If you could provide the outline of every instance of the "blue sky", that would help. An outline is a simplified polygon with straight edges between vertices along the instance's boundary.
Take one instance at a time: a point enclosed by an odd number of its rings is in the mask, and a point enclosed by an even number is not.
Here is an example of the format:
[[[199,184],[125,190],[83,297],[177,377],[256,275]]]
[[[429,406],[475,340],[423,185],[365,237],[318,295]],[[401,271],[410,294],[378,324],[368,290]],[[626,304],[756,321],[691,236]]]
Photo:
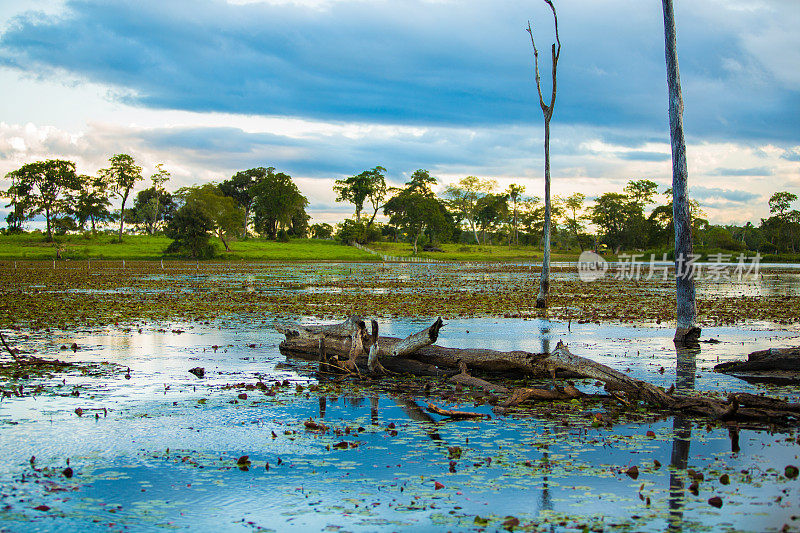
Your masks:
[[[228,177],[237,170],[268,164],[292,174],[311,201],[310,212],[317,220],[340,220],[351,208],[333,201],[331,181],[379,164],[388,168],[390,180],[401,184],[414,169],[427,168],[445,184],[471,174],[526,185],[526,193],[542,195],[542,120],[533,78],[531,45],[524,28],[530,18],[548,77],[552,19],[544,2],[417,0],[238,1],[188,0],[121,2],[82,0],[9,2],[0,7],[0,75],[6,97],[0,104],[0,171],[2,175],[28,161],[54,156],[77,160],[81,172],[96,172],[114,152],[131,152],[148,172],[159,161],[174,173],[173,187]],[[778,189],[800,193],[800,17],[797,0],[676,0],[679,54],[684,94],[691,188],[712,222],[743,222],[767,215],[767,197]],[[668,187],[670,171],[661,3],[655,0],[557,0],[562,46],[552,138],[553,188],[557,195],[580,191],[592,196],[621,188],[628,179],[649,178]]]

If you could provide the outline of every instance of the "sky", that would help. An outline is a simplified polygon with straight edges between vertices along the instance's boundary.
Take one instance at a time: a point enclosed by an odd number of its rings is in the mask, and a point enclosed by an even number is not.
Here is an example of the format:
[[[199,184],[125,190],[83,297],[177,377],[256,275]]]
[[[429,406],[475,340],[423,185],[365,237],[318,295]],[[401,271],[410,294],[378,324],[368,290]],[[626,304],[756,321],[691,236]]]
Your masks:
[[[313,222],[336,222],[352,214],[352,206],[334,202],[333,181],[379,165],[387,168],[389,181],[399,186],[418,168],[428,169],[444,186],[468,175],[496,179],[502,189],[513,183],[524,185],[526,195],[543,195],[543,121],[534,79],[532,46],[525,28],[530,20],[540,54],[545,95],[550,93],[550,46],[554,39],[552,15],[544,1],[466,0],[125,0],[5,0],[0,7],[0,177],[28,162],[49,158],[73,159],[82,175],[97,173],[114,153],[131,153],[149,176],[159,162],[173,174],[168,189],[226,179],[239,170],[268,165],[291,175],[308,199]],[[800,192],[800,4],[797,0],[675,0],[691,196],[699,201],[711,224],[755,222],[769,215],[767,200],[776,191]],[[653,179],[662,191],[672,183],[662,9],[658,0],[555,0],[561,44],[555,110],[551,125],[552,191],[558,196],[580,191],[590,197],[622,189],[629,179]]]

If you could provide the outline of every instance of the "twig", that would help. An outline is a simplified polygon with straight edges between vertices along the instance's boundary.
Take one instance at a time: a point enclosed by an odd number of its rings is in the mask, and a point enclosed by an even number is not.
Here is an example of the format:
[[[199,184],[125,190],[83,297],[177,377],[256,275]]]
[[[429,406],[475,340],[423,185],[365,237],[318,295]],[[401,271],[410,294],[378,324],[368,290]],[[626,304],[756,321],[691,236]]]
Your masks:
[[[2,342],[3,346],[7,349],[10,354],[15,360],[18,358],[17,355],[18,352],[9,347],[9,346],[6,341],[1,332],[0,333],[0,339]]]

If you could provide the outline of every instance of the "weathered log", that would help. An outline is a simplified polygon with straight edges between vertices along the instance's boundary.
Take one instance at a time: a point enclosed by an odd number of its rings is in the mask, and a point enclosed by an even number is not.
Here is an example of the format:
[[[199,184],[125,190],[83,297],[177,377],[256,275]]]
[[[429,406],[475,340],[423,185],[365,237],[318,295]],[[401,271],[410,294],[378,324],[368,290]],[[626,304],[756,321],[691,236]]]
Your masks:
[[[466,364],[462,361],[459,366],[461,371],[460,373],[449,378],[449,381],[472,387],[479,388],[488,393],[502,394],[506,394],[511,391],[503,385],[494,384],[482,379],[470,375]]]
[[[658,387],[647,382],[634,379],[605,365],[572,354],[563,343],[559,342],[554,352],[544,359],[545,364],[551,367],[565,368],[604,382],[609,391],[622,391],[655,407],[688,414],[705,416],[724,421],[740,420],[747,421],[757,421],[787,424],[800,422],[800,404],[794,403],[742,393],[731,395],[727,401],[699,396],[673,393],[669,394]]]
[[[431,403],[427,403],[427,411],[444,416],[454,419],[480,418],[489,417],[490,419],[490,415],[481,413],[451,410],[442,409]]]
[[[726,400],[676,393],[672,387],[668,392],[648,382],[635,379],[607,366],[573,354],[560,341],[551,354],[537,354],[520,351],[514,352],[499,352],[494,350],[445,348],[434,345],[423,346],[410,355],[413,359],[396,358],[389,356],[392,347],[403,339],[385,337],[373,342],[369,335],[361,333],[355,340],[366,338],[371,347],[375,345],[380,363],[390,370],[395,370],[390,365],[400,365],[399,372],[404,372],[402,365],[412,362],[435,373],[433,365],[444,367],[462,366],[462,374],[451,375],[456,382],[500,392],[497,386],[463,372],[465,364],[477,371],[507,372],[553,378],[559,372],[601,381],[612,395],[624,404],[632,406],[639,400],[655,408],[708,417],[725,422],[732,421],[787,424],[797,424],[800,420],[800,404],[743,394],[732,395]],[[287,339],[281,344],[281,349],[308,359],[318,351],[318,332],[295,327],[283,329]],[[564,388],[553,391],[542,389],[524,389],[512,391],[504,405],[513,406],[529,399],[560,400],[582,397],[582,393],[569,383]],[[352,355],[354,337],[344,338],[324,334],[326,352],[331,345],[333,354]],[[351,320],[350,331],[366,330],[362,319],[360,323]],[[357,360],[363,365],[364,353],[363,345]],[[340,327],[337,332],[349,331],[348,328]]]
[[[431,326],[419,332],[409,336],[393,345],[391,353],[393,357],[403,357],[413,353],[423,347],[435,343],[438,338],[438,332],[444,324],[440,316]]]
[[[800,347],[776,348],[751,352],[746,361],[739,361],[722,363],[715,366],[714,371],[731,375],[750,382],[767,382],[779,384],[789,384],[800,383]]]
[[[389,372],[380,364],[379,358],[378,325],[378,324],[375,320],[371,320],[372,328],[372,333],[371,337],[372,345],[369,350],[367,365],[370,372],[374,374],[384,375]]]
[[[572,399],[562,391],[555,389],[529,388],[518,388],[513,390],[511,394],[499,405],[502,407],[512,407],[517,406],[529,400],[540,401],[552,401],[567,400]]]
[[[671,407],[675,401],[660,388],[647,382],[634,379],[621,372],[615,370],[607,366],[573,354],[569,351],[566,345],[559,341],[554,352],[544,357],[542,361],[549,370],[554,371],[559,369],[568,370],[583,376],[603,381],[608,391],[618,390],[631,394],[649,403],[663,407]]]
[[[458,368],[459,361],[465,362],[473,371],[484,372],[509,372],[520,373],[536,377],[548,376],[547,369],[538,361],[546,355],[520,351],[502,352],[493,350],[474,348],[449,348],[428,344],[417,349],[405,357],[442,368]],[[280,349],[285,353],[307,358],[309,354],[317,355],[320,336],[324,336],[326,352],[330,355],[347,358],[351,351],[351,335],[358,327],[358,320],[347,319],[347,321],[329,326],[276,325],[276,329],[285,335],[285,340],[280,345]],[[405,339],[390,337],[378,337],[378,357],[380,362],[386,369],[394,371],[397,365],[392,363],[394,348],[398,343],[405,342],[411,344],[409,340],[417,336],[421,337],[424,343],[434,332],[437,337],[440,326],[438,318],[434,325]],[[365,350],[370,349],[373,341],[369,338],[362,341]],[[574,374],[568,374],[563,377],[579,377]]]

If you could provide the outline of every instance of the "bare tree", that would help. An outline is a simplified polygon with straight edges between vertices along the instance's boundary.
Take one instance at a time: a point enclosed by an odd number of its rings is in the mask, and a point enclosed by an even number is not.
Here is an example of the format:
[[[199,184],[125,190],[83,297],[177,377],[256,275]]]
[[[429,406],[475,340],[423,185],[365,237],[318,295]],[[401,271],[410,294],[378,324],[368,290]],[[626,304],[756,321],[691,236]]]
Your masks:
[[[534,39],[530,22],[529,20],[527,30],[530,36],[534,52],[535,66],[535,77],[540,105],[544,118],[545,186],[545,216],[543,240],[544,250],[539,292],[536,301],[536,308],[546,308],[549,294],[551,213],[550,186],[550,152],[549,148],[550,132],[550,121],[553,114],[556,96],[556,81],[557,65],[560,54],[561,47],[558,30],[557,15],[552,0],[544,0],[552,10],[554,21],[556,42],[551,45],[552,69],[552,91],[549,104],[545,103],[542,92],[538,58],[538,52]]]
[[[693,253],[690,205],[688,197],[688,176],[682,115],[683,105],[676,45],[676,32],[672,0],[662,0],[665,32],[665,49],[667,73],[673,176],[673,216],[675,232],[675,253],[677,316],[676,332],[674,339],[676,343],[696,342],[701,330],[696,326],[697,312],[693,271],[687,264]]]

